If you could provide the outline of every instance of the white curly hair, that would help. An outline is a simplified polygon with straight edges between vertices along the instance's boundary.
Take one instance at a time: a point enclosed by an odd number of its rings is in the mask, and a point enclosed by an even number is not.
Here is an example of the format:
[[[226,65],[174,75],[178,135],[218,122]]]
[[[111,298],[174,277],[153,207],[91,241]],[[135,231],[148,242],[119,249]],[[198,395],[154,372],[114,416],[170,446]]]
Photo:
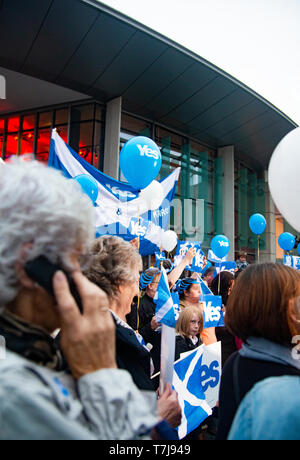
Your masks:
[[[59,171],[45,166],[35,161],[29,162],[22,162],[16,160],[0,168],[0,304],[1,308],[16,297],[19,287],[16,272],[16,262],[21,258],[21,249],[26,247],[25,259],[21,260],[25,262],[41,255],[45,255],[52,263],[59,263],[66,269],[70,271],[74,269],[69,257],[77,250],[83,253],[87,252],[94,238],[94,210],[90,198],[83,193],[79,184],[75,181],[66,179]]]

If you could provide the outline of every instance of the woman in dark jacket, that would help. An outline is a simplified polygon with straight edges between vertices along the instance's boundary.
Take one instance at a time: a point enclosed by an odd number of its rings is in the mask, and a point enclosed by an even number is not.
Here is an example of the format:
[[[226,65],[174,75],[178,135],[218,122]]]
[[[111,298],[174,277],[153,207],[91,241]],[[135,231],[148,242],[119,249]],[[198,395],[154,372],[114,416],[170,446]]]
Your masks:
[[[225,317],[226,315],[226,307],[228,299],[234,284],[234,276],[231,272],[227,271],[222,271],[214,278],[211,285],[211,289],[214,295],[219,295],[222,297],[222,301]],[[236,352],[237,350],[235,339],[235,337],[228,331],[226,327],[217,327],[215,330],[217,340],[221,341],[222,347],[222,366],[223,366],[232,353]]]
[[[239,405],[245,396],[258,382],[270,377],[289,375],[300,375],[299,360],[292,358],[293,334],[291,330],[293,301],[300,295],[300,272],[292,268],[278,264],[267,263],[250,265],[238,278],[227,303],[225,321],[226,326],[231,333],[243,341],[242,349],[230,356],[223,370],[220,388],[219,401],[219,422],[217,438],[221,440],[227,439],[230,428]],[[278,417],[280,417],[280,408],[278,408]],[[267,433],[268,427],[265,427]]]
[[[179,360],[181,354],[192,350],[196,348],[203,343],[199,337],[203,329],[203,315],[199,308],[190,306],[184,309],[181,313],[177,322],[176,327],[177,336],[176,337],[175,360]]]

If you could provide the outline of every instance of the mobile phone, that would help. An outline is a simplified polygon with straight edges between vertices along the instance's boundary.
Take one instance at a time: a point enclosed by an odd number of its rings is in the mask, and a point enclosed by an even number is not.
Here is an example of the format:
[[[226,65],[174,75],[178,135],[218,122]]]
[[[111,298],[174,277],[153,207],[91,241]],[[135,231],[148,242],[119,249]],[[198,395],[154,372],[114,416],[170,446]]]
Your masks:
[[[25,271],[30,278],[36,282],[55,298],[53,287],[53,277],[57,271],[63,271],[67,279],[69,286],[70,291],[75,300],[78,307],[81,313],[83,313],[83,308],[81,299],[76,286],[70,274],[64,270],[61,266],[53,264],[44,256],[40,256],[35,259],[27,262],[24,267]]]

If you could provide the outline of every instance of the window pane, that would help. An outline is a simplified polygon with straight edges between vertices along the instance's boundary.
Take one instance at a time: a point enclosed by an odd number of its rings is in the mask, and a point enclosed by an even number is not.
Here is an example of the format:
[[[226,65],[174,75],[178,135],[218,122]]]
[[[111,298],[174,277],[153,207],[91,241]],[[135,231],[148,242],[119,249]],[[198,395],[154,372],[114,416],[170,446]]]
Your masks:
[[[20,117],[13,117],[8,119],[8,132],[10,133],[14,132],[18,132],[19,128],[20,121]]]
[[[22,129],[24,131],[30,130],[34,130],[35,124],[35,115],[26,115],[25,117],[24,115]]]
[[[71,128],[70,145],[75,152],[79,153],[80,156],[90,163],[92,163],[93,131],[93,122],[86,122],[84,123],[72,123]]]
[[[39,114],[39,127],[50,127],[52,123],[52,112],[43,112]]]
[[[6,145],[6,152],[5,157],[6,159],[12,156],[17,154],[18,144],[18,135],[16,134],[9,134],[8,136],[7,134]]]
[[[103,107],[97,104],[96,105],[96,112],[95,116],[96,120],[102,121],[104,118],[104,111]]]
[[[68,126],[59,126],[61,127],[57,128],[57,132],[62,139],[67,143],[68,137]]]
[[[48,162],[49,151],[51,134],[51,129],[49,128],[45,128],[43,129],[39,129],[38,134],[37,142],[37,146],[36,159],[41,162]]]
[[[33,154],[33,147],[34,135],[34,131],[26,131],[28,132],[23,132],[21,139],[21,148],[20,153],[21,155],[26,154]]]
[[[122,131],[126,131],[135,135],[143,135],[147,137],[151,137],[151,123],[139,119],[125,114],[122,114],[121,123],[121,127]]]
[[[94,104],[88,104],[90,105],[86,105],[74,107],[71,108],[71,122],[74,123],[82,121],[86,121],[93,120],[94,118]]]
[[[68,122],[69,113],[69,109],[68,108],[66,109],[61,109],[56,111],[55,120],[55,126],[62,124],[67,124]]]

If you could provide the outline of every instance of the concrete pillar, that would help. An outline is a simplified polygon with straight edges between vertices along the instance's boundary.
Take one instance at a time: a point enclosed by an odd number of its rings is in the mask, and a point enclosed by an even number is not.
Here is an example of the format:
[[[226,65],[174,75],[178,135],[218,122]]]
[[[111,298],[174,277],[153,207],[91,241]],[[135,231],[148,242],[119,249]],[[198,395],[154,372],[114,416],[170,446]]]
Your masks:
[[[106,110],[105,142],[104,147],[104,173],[113,178],[118,180],[119,170],[119,158],[120,138],[121,120],[122,98],[118,97],[119,98],[114,99],[107,103]]]
[[[223,162],[223,189],[222,187],[223,195],[223,234],[229,238],[231,244],[230,251],[228,255],[228,260],[231,261],[235,260],[235,229],[234,224],[235,220],[234,197],[234,147],[233,145],[219,148],[217,153],[218,157],[222,158]]]
[[[260,262],[276,262],[276,240],[275,217],[275,206],[273,201],[271,195],[268,185],[267,179],[268,175],[266,170],[265,172],[265,210],[266,228],[264,236],[266,243],[266,247],[264,250],[260,250]]]

